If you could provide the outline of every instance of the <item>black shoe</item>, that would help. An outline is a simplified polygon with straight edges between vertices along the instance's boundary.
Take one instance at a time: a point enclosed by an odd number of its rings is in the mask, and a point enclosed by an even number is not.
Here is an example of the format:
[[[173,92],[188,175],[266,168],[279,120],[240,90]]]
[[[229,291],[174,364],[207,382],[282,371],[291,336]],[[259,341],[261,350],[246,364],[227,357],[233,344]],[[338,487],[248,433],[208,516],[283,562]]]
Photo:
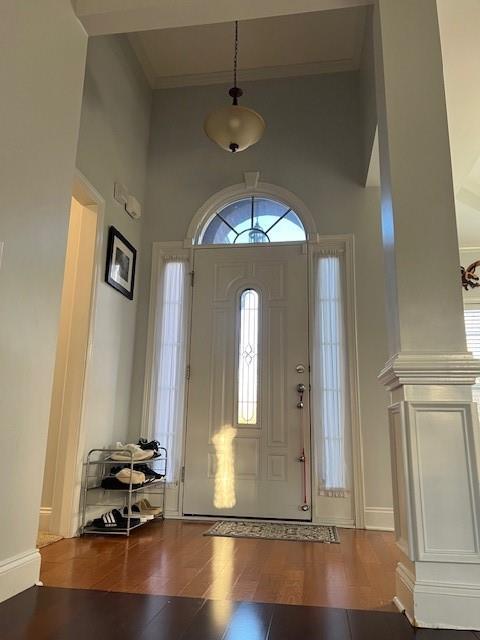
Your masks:
[[[106,490],[120,490],[125,491],[129,489],[130,485],[122,482],[113,476],[109,476],[103,478],[101,482],[101,487]],[[138,489],[142,487],[144,483],[140,484],[132,484],[131,489]]]
[[[142,472],[143,472],[147,479],[153,478],[154,480],[163,478],[165,474],[159,473],[154,470],[151,468],[146,464],[138,464],[140,465],[135,465],[135,470]]]
[[[142,450],[153,450],[157,452],[160,447],[160,442],[156,440],[152,440],[151,442],[146,442],[148,441],[144,438],[140,438],[138,442],[138,444]]]
[[[109,473],[110,476],[116,476],[116,474],[124,468],[130,468],[130,465],[121,465],[117,466],[114,466],[110,468]]]
[[[128,524],[128,519],[123,516],[118,509],[114,509],[111,511],[104,514],[100,517],[93,520],[92,527],[99,529],[111,530],[120,529],[126,529]],[[140,523],[140,520],[130,518],[130,527]]]

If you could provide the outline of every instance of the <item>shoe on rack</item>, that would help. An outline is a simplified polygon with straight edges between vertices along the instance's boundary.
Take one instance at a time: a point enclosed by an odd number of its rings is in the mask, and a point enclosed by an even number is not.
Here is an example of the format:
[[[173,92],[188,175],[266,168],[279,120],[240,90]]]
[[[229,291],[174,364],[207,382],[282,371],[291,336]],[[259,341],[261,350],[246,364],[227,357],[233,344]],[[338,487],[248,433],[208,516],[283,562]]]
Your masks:
[[[130,486],[129,484],[121,481],[114,476],[107,476],[102,479],[101,483],[101,487],[106,490],[119,490],[124,491],[129,490]],[[134,490],[142,488],[146,483],[141,483],[137,484],[133,483],[131,487],[133,491]]]
[[[147,480],[145,474],[141,472],[136,470],[132,470],[128,467],[125,467],[118,472],[117,472],[115,476],[118,480],[126,485],[140,485],[144,484]]]
[[[144,450],[139,445],[133,444],[124,444],[120,442],[117,442],[115,448],[117,450],[110,455],[110,459],[121,462],[141,461],[153,458],[155,452],[152,450]]]
[[[156,452],[158,452],[158,450],[161,446],[159,441],[155,440],[153,440],[149,442],[144,438],[140,438],[138,442],[138,445],[141,449],[146,450],[152,450]]]
[[[135,505],[139,507],[141,514],[149,514],[153,516],[159,516],[162,512],[162,507],[157,507],[151,504],[148,499],[144,498]]]
[[[130,515],[131,519],[139,519],[140,523],[144,523],[154,518],[154,516],[150,514],[143,514],[137,504],[131,505]],[[128,506],[125,506],[122,513],[124,518],[128,518]]]
[[[112,530],[119,529],[126,529],[129,521],[122,515],[118,509],[113,509],[113,510],[104,514],[100,517],[93,520],[91,527],[92,526],[98,529]],[[140,523],[140,519],[136,518],[130,520],[130,527]]]
[[[135,466],[135,470],[144,473],[147,479],[152,478],[155,480],[161,479],[163,478],[165,474],[156,472],[155,470],[151,468],[146,464],[142,463],[144,464],[136,464]]]

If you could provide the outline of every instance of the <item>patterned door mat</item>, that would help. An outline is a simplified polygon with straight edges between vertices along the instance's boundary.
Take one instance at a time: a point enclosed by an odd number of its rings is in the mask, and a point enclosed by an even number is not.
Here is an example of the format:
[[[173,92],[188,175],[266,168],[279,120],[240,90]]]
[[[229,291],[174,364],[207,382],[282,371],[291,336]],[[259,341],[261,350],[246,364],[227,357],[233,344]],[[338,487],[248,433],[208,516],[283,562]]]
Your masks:
[[[340,541],[336,526],[314,525],[306,524],[276,523],[252,521],[219,521],[202,535],[210,536],[250,538],[277,540],[299,541],[329,543],[339,543]]]

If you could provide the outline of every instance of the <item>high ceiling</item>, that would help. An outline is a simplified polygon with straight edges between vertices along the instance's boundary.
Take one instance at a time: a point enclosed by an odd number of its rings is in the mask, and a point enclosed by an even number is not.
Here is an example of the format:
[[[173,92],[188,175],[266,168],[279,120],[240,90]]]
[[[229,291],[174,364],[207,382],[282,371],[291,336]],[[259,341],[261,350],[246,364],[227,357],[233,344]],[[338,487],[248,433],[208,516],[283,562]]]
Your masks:
[[[448,119],[452,159],[452,166],[456,197],[457,221],[460,247],[480,247],[480,84],[479,80],[480,58],[480,39],[477,34],[480,23],[480,0],[463,0],[459,3],[448,0],[437,0],[443,59]]]
[[[446,99],[456,205],[458,238],[460,247],[471,247],[480,248],[480,86],[479,78],[480,58],[480,40],[478,36],[478,27],[480,23],[480,0],[462,0],[461,4],[449,0],[437,0],[444,71]],[[378,141],[378,136],[375,141],[367,186],[380,186],[380,171]]]
[[[290,15],[244,21],[239,24],[239,61],[240,79],[250,79],[293,76],[354,69],[358,68],[364,36],[366,7],[354,7],[346,9]],[[129,39],[153,87],[157,88],[230,82],[231,77],[234,29],[232,22],[131,33]]]
[[[240,22],[239,76],[241,80],[283,77],[358,69],[365,30],[366,13],[365,0],[315,0],[319,6],[343,6],[348,8],[248,19]],[[462,0],[461,5],[450,0],[438,0],[438,6],[445,80],[460,246],[480,246],[480,104],[480,84],[477,80],[480,57],[480,40],[477,33],[480,22],[480,0]],[[233,22],[202,24],[156,30],[131,32],[128,37],[153,88],[160,88],[230,82],[233,50]],[[378,151],[368,179],[370,185],[379,184]]]

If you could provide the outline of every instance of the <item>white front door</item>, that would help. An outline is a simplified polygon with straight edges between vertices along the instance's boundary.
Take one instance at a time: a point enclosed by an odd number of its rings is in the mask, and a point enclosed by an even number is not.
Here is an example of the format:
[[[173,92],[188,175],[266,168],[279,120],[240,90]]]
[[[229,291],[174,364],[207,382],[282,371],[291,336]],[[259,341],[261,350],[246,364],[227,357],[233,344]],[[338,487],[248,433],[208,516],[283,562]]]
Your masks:
[[[191,352],[186,441],[185,478],[183,511],[185,515],[200,515],[310,520],[310,444],[307,255],[305,244],[290,245],[236,246],[196,249],[194,261],[195,279],[193,295]],[[305,385],[302,409],[296,406],[300,401],[299,384]]]

